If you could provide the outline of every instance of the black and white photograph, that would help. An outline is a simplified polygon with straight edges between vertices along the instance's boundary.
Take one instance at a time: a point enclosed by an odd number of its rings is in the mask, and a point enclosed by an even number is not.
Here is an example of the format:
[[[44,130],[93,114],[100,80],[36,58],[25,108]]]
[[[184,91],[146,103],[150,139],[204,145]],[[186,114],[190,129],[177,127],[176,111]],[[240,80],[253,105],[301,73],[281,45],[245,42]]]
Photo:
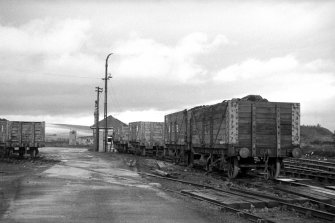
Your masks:
[[[329,0],[137,0],[0,0],[0,222],[7,223],[217,223],[227,222],[308,223],[335,222],[335,1]]]

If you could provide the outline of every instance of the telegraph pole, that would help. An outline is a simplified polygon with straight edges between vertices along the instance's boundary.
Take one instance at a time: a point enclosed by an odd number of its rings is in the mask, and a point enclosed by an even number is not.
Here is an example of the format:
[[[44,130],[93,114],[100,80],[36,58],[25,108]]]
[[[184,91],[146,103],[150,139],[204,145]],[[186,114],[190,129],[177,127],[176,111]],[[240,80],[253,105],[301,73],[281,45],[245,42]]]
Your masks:
[[[105,68],[105,78],[103,79],[105,82],[105,92],[104,109],[104,115],[105,123],[104,140],[104,152],[107,152],[107,142],[108,130],[107,113],[107,82],[111,77],[112,76],[107,76],[108,74],[108,60],[112,53],[109,53],[106,59]]]
[[[97,87],[96,88],[97,96],[97,100],[95,102],[95,119],[96,135],[96,149],[94,150],[99,151],[99,95],[103,90],[103,88]]]

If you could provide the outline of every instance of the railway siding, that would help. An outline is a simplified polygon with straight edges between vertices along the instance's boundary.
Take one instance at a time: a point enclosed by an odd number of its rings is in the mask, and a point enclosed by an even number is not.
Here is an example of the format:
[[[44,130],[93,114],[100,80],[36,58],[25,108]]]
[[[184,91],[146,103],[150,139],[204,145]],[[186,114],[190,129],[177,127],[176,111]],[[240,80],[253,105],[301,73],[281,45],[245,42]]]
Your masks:
[[[158,161],[151,158],[143,157],[137,157],[137,166],[142,175],[150,181],[154,182],[159,184],[161,189],[173,193],[179,194],[186,197],[216,205],[226,211],[237,213],[238,216],[254,221],[259,220],[265,222],[309,222],[305,219],[310,218],[310,222],[317,222],[333,221],[335,215],[334,211],[333,198],[329,199],[329,194],[334,191],[328,190],[317,187],[310,188],[306,187],[305,191],[309,190],[326,200],[320,201],[311,197],[309,198],[296,194],[277,189],[276,186],[281,186],[278,181],[265,181],[261,178],[256,176],[233,180],[223,180],[222,176],[216,173],[205,174],[198,170],[189,167],[185,167],[162,161]],[[173,176],[173,178],[155,175],[155,167]],[[300,191],[300,187],[286,186],[287,188],[291,188],[291,191]],[[150,162],[150,168],[142,169],[142,165]],[[255,183],[246,187],[243,182]],[[155,162],[164,163],[164,165],[155,164]],[[126,156],[133,157],[131,154]]]
[[[284,160],[284,164],[285,168],[282,169],[282,173],[285,175],[290,175],[315,179],[321,181],[330,183],[335,182],[335,163],[331,162],[321,161],[309,159],[286,159],[288,160]]]

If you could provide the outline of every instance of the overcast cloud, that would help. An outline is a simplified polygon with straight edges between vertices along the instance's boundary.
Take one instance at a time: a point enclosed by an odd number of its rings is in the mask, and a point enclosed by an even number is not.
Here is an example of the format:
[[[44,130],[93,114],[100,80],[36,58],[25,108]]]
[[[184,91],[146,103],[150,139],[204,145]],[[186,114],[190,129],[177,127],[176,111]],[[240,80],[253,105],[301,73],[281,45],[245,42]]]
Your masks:
[[[3,118],[26,120],[44,120],[48,122],[90,125],[93,124],[94,101],[97,97],[93,89],[97,86],[103,87],[104,65],[107,53],[114,52],[109,61],[109,71],[113,77],[109,82],[109,113],[125,122],[142,120],[155,121],[162,121],[165,114],[198,105],[215,103],[227,99],[242,97],[249,94],[259,94],[271,101],[301,102],[302,124],[320,124],[335,131],[335,42],[335,3],[331,1],[210,1],[108,1],[101,0],[93,1],[35,1],[0,1],[0,113]]]

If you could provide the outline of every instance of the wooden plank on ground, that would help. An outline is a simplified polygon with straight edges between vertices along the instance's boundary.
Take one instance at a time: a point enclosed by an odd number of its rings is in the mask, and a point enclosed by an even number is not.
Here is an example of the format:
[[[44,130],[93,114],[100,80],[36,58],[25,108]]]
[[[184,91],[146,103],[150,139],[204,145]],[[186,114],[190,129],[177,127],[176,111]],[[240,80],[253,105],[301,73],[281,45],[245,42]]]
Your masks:
[[[294,187],[290,187],[282,185],[279,185],[274,188],[288,193],[289,193],[315,200],[321,201],[327,203],[332,204],[332,199],[326,197],[319,194],[314,193],[313,194],[311,190],[306,190],[306,188],[304,187],[298,187],[300,188]]]
[[[262,191],[248,191],[235,188],[231,188],[229,189],[235,192],[238,192],[249,195],[253,195],[257,197],[261,197],[276,201],[288,203],[292,204],[293,203],[304,203],[309,200],[308,199],[300,196],[295,195],[295,198],[291,198],[277,197],[276,195],[276,197],[272,195],[268,195]]]
[[[250,196],[246,196],[242,194],[236,194],[238,193],[232,194],[219,191],[211,190],[207,190],[207,192],[216,196],[222,197],[220,196],[224,195],[228,195],[227,194],[231,196],[236,196],[236,198],[242,201],[244,201],[252,204],[254,207],[259,208],[264,208],[266,206],[266,202],[256,198]]]
[[[209,193],[205,191],[199,190],[182,190],[181,192],[185,194],[186,194],[212,202],[219,204],[221,204],[232,208],[241,209],[250,209],[251,205],[251,203],[245,201],[231,195],[222,193],[221,196],[214,195]]]
[[[247,197],[252,199],[256,201],[261,201],[262,203],[260,204],[263,204],[263,202],[265,206],[269,208],[277,207],[279,204],[279,202],[275,200],[270,199],[257,196],[251,195],[246,195],[245,193],[241,193],[236,191],[230,193],[233,193],[242,197]],[[255,207],[258,208],[256,205],[258,204],[255,202],[256,203]]]

